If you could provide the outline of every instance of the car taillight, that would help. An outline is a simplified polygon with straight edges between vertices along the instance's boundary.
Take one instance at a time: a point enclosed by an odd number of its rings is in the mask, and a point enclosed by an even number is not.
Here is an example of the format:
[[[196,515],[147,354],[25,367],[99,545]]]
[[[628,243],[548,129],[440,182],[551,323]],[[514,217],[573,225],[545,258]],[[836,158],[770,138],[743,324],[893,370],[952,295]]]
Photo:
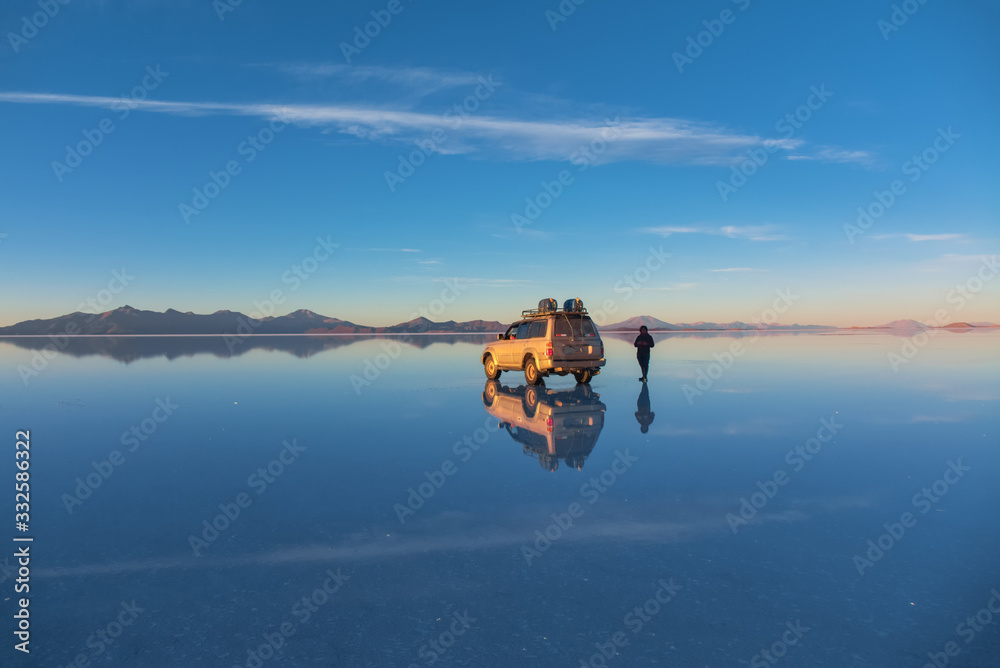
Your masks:
[[[546,422],[547,427],[547,431],[553,431],[553,422],[552,418],[548,418]]]
[[[551,357],[553,356],[553,350],[550,344],[546,347],[545,354],[546,356]]]

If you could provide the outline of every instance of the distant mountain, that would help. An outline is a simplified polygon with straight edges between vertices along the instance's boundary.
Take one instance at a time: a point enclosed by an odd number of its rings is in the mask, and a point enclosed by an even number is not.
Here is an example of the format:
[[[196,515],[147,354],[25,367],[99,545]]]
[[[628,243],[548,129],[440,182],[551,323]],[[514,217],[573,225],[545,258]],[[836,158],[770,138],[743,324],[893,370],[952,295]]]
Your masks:
[[[656,331],[675,330],[680,328],[651,316],[636,316],[620,322],[601,326],[598,329],[611,331],[614,330],[637,330],[642,326],[646,326],[649,330]]]
[[[901,329],[926,329],[928,326],[918,321],[910,319],[903,319],[890,322],[885,324],[872,327],[868,329],[892,329],[896,330]]]
[[[128,305],[117,309],[99,314],[76,312],[55,318],[25,321],[12,326],[0,328],[0,334],[15,335],[44,335],[89,334],[109,335],[120,334],[195,334],[236,332],[241,321],[246,322],[246,316],[229,311],[220,311],[205,315],[185,313],[170,309],[163,313],[137,310]]]
[[[956,330],[970,330],[979,328],[994,327],[999,327],[996,324],[987,322],[967,323],[969,322],[955,322],[941,326],[929,325],[910,319],[891,321],[885,324],[872,327],[852,327],[852,329],[879,329],[902,330],[919,330],[937,328]]]
[[[651,331],[720,331],[761,329],[774,330],[838,329],[836,327],[817,325],[782,325],[750,324],[740,321],[725,323],[706,322],[684,323],[671,324],[650,316],[636,316],[620,322],[605,325],[598,328],[603,331],[633,331],[644,325]]]
[[[305,309],[301,309],[283,316],[264,318],[260,320],[260,326],[254,329],[254,333],[269,334],[290,334],[305,333],[318,330],[341,333],[352,333],[360,327],[352,322],[320,315]],[[236,314],[246,321],[247,317],[240,314]]]
[[[265,317],[255,321],[243,313],[225,310],[203,315],[169,309],[164,313],[136,309],[128,305],[100,314],[92,314],[77,312],[50,319],[29,320],[7,327],[0,327],[0,335],[183,335],[306,334],[441,333],[479,333],[502,332],[506,326],[498,322],[478,320],[466,322],[447,321],[439,324],[423,317],[388,327],[371,327],[325,316],[303,309],[279,317]]]

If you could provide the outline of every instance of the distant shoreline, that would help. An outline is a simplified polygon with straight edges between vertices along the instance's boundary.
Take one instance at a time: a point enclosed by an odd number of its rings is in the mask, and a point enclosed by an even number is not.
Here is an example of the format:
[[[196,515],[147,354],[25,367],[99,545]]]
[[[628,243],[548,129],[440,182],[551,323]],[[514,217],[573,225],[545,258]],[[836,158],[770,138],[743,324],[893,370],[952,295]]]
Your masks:
[[[324,332],[310,333],[248,333],[244,334],[228,333],[188,334],[179,333],[149,334],[114,333],[96,334],[0,334],[0,339],[63,338],[79,339],[96,338],[223,338],[231,337],[244,338],[305,337],[313,338],[328,337],[402,337],[425,336],[488,336],[504,333],[500,331],[466,332],[430,331],[425,332],[335,333]],[[907,329],[879,327],[827,327],[784,329],[773,328],[729,329],[711,329],[649,330],[651,334],[682,334],[693,333],[702,334],[709,333],[722,334],[745,333],[790,334],[810,332],[889,333],[914,333],[929,330],[960,331],[964,333],[971,331],[1000,331],[999,326],[976,326],[968,328],[936,327],[912,328]],[[638,329],[618,330],[598,330],[602,334],[635,334]]]
[[[38,334],[26,335],[0,334],[0,339],[9,338],[46,338],[57,337],[78,339],[83,338],[107,338],[112,337],[135,338],[191,337],[210,338],[228,337],[243,338],[259,337],[263,338],[282,337],[351,337],[406,336],[477,336],[498,334],[503,332],[432,332],[358,333],[330,333],[326,332],[314,333],[249,333],[245,334],[225,333],[193,334],[132,334],[128,333],[86,334]]]
[[[222,310],[209,314],[198,314],[170,309],[164,312],[140,310],[127,305],[99,314],[76,312],[48,319],[27,320],[7,327],[0,327],[0,336],[215,336],[242,338],[252,336],[387,336],[494,335],[508,330],[507,323],[496,320],[475,319],[458,322],[452,320],[437,322],[423,316],[393,325],[383,326],[363,325],[302,309],[280,316],[269,316],[256,319],[236,311]],[[597,326],[598,330],[610,334],[637,332],[642,325],[655,333],[780,332],[915,331],[926,329],[970,329],[978,327],[1000,327],[997,323],[957,321],[939,325],[943,320],[934,320],[931,325],[912,319],[897,320],[870,327],[842,327],[826,325],[793,323],[728,321],[667,322],[647,314]]]

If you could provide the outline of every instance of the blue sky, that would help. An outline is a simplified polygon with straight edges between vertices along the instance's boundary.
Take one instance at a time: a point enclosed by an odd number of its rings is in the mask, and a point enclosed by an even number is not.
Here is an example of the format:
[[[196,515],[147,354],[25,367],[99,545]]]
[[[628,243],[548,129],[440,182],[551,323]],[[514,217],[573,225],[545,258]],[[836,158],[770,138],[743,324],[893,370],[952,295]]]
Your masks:
[[[5,3],[0,13],[0,108],[6,128],[0,178],[0,267],[4,323],[71,312],[89,299],[106,308],[254,311],[278,290],[278,314],[301,308],[366,324],[393,324],[428,310],[435,319],[510,319],[543,297],[581,297],[592,308],[609,303],[608,321],[646,313],[673,322],[751,320],[771,305],[779,288],[797,296],[781,322],[866,326],[904,317],[927,321],[944,308],[948,320],[1000,321],[1000,280],[987,260],[998,252],[997,136],[1000,7],[988,2],[911,2],[905,23],[890,3],[699,2],[617,4],[588,0],[563,17],[558,2],[511,2],[451,7],[413,0],[329,3],[74,0],[43,19],[38,1]],[[878,213],[866,229],[854,229],[859,207]],[[374,37],[354,42],[366,25]],[[431,312],[443,293],[451,303]]]

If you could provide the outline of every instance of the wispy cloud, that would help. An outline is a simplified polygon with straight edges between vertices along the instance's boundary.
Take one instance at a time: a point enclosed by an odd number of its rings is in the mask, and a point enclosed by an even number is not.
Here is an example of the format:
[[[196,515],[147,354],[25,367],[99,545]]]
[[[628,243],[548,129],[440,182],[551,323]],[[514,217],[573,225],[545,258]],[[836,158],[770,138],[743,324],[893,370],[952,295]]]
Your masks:
[[[505,231],[491,233],[491,237],[507,240],[520,239],[529,239],[537,241],[547,241],[553,239],[555,235],[549,231],[533,229],[529,227],[524,227],[515,232],[503,232]]]
[[[474,153],[510,160],[564,160],[599,137],[606,140],[607,148],[600,158],[602,162],[630,160],[658,163],[677,163],[707,165],[728,165],[748,148],[768,145],[789,151],[800,145],[801,140],[768,138],[734,132],[720,126],[674,118],[568,118],[541,120],[471,114],[455,129],[439,114],[362,105],[334,104],[227,103],[207,101],[160,101],[147,99],[133,103],[138,111],[190,117],[227,115],[256,117],[269,120],[279,118],[304,127],[321,127],[371,140],[410,142],[440,128],[449,131],[449,142],[442,145],[442,151]],[[121,99],[112,97],[22,92],[0,92],[0,103],[77,106],[111,109]]]
[[[967,418],[957,415],[934,415],[916,414],[911,417],[910,422],[913,423],[929,423],[952,422],[960,422],[965,420]]]
[[[997,260],[997,254],[990,255],[952,254],[944,254],[942,256],[925,261],[918,265],[919,270],[926,272],[933,272],[945,270],[951,271],[959,269],[964,269],[971,272],[981,265],[996,266]]]
[[[657,291],[681,291],[691,289],[698,286],[698,283],[675,283],[675,284],[664,286],[658,286],[648,287],[644,286],[639,288],[640,290]]]
[[[351,251],[372,252],[394,252],[417,253],[423,252],[419,249],[403,248],[346,248],[345,250]]]
[[[307,63],[285,62],[256,64],[255,67],[273,70],[303,80],[313,82],[318,80],[333,79],[342,82],[362,84],[381,83],[403,88],[424,95],[451,88],[475,86],[480,84],[484,75],[468,72],[445,70],[427,67],[389,67],[374,65],[351,65],[331,62],[321,63]]]
[[[789,239],[784,235],[775,233],[775,226],[768,225],[762,226],[725,226],[721,228],[721,233],[731,238],[746,238],[753,241],[777,241]]]
[[[678,227],[662,226],[664,227],[646,228],[643,230],[650,232],[666,237],[676,234],[708,233],[698,228],[690,227]]]
[[[38,578],[48,580],[86,577],[91,579],[141,573],[188,572],[200,569],[272,568],[316,564],[323,568],[331,564],[406,564],[416,556],[491,550],[511,552],[525,541],[525,526],[537,521],[537,508],[509,505],[502,518],[485,523],[470,513],[451,512],[414,518],[417,531],[394,533],[392,540],[365,532],[358,532],[329,543],[318,543],[315,539],[303,544],[289,544],[265,551],[204,555],[198,558],[157,554],[139,559],[117,558],[99,562],[47,565],[34,571]],[[596,545],[673,545],[729,533],[724,522],[718,521],[726,513],[724,502],[711,497],[692,508],[685,508],[684,514],[666,515],[660,509],[657,516],[648,516],[610,501],[602,501],[602,515],[596,515],[562,538],[567,544]],[[814,511],[811,504],[803,510],[761,511],[750,521],[754,524],[804,522],[810,520]],[[620,520],[628,512],[629,522]],[[820,503],[827,497],[817,497]]]
[[[530,279],[517,279],[474,277],[415,275],[399,275],[397,276],[386,276],[379,280],[429,283],[448,283],[460,286],[462,289],[475,287],[496,288],[512,288],[529,286],[535,284]]]
[[[741,238],[759,242],[766,241],[774,241],[787,240],[787,236],[776,232],[777,227],[772,225],[765,225],[761,226],[723,226],[719,228],[695,227],[681,227],[667,226],[642,228],[641,231],[666,237],[676,234],[699,234],[721,236],[737,239]]]
[[[723,427],[722,433],[731,436],[737,436],[750,434],[763,435],[783,433],[787,428],[787,424],[782,420],[771,418],[755,418],[748,421],[729,423]]]
[[[468,277],[457,277],[454,281],[463,287],[477,287],[500,288],[521,287],[534,284],[527,279],[506,279],[490,278]]]
[[[913,242],[940,241],[963,241],[967,240],[965,234],[953,233],[931,234],[923,234],[901,233],[899,234],[885,234],[875,235],[871,238],[878,240],[889,239],[907,239]]]
[[[876,161],[876,156],[868,151],[839,149],[830,147],[823,147],[810,154],[797,153],[785,156],[789,160],[804,160],[831,163],[852,163],[866,165],[873,165]]]
[[[930,241],[960,240],[965,236],[961,234],[953,234],[949,233],[947,234],[932,234],[928,235],[910,234],[904,235],[911,241],[917,242]]]

